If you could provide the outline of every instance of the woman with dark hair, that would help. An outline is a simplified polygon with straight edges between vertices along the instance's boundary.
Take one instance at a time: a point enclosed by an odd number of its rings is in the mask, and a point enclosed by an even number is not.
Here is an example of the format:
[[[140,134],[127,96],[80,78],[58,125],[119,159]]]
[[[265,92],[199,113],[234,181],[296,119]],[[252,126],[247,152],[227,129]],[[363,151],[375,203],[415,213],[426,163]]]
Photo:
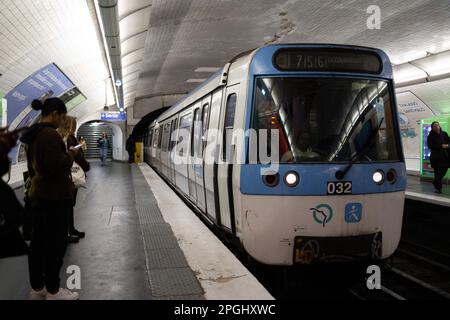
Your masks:
[[[77,124],[75,118],[70,116],[66,116],[64,123],[58,130],[64,141],[68,149],[75,147],[79,144],[75,134]],[[74,208],[76,204],[76,199],[78,190],[79,189],[75,188],[73,196],[73,204],[68,213],[68,235],[69,233],[68,241],[72,243],[78,242],[80,238],[85,238],[85,232],[80,232],[75,228],[74,219]],[[90,170],[90,165],[88,161],[84,158],[83,154],[82,149],[79,149],[79,153],[75,156],[74,161],[82,168],[85,173]]]
[[[43,102],[39,100],[34,100],[31,107],[35,110],[40,110],[42,117],[39,123],[32,126],[22,137],[21,142],[25,144],[27,159],[28,170],[31,181],[28,196],[33,206],[32,233],[29,260],[29,271],[32,290],[29,299],[66,300],[73,300],[78,299],[78,294],[60,287],[60,273],[67,244],[67,216],[73,201],[74,186],[70,178],[71,168],[78,151],[72,147],[68,151],[61,137],[56,130],[66,118],[67,109],[63,101],[58,98],[48,98]]]
[[[77,198],[78,190],[76,187],[73,196],[73,204],[69,212],[68,220],[67,221],[69,229],[69,242],[78,242],[79,239],[85,237],[85,233],[77,230],[75,227],[74,216],[74,209],[76,204]],[[68,127],[67,136],[63,137],[63,140],[65,140],[68,150],[69,148],[78,146],[78,141],[75,136],[75,132],[77,128],[77,119],[68,116],[67,119]],[[82,168],[85,173],[89,171],[91,167],[83,155],[82,148],[78,154],[73,160]]]
[[[440,123],[436,121],[431,124],[432,129],[427,137],[427,141],[428,147],[431,151],[430,159],[430,163],[434,171],[434,177],[433,184],[436,189],[436,193],[442,193],[442,180],[446,174],[449,166],[449,155],[448,151],[450,142],[450,138],[446,132],[441,130]]]

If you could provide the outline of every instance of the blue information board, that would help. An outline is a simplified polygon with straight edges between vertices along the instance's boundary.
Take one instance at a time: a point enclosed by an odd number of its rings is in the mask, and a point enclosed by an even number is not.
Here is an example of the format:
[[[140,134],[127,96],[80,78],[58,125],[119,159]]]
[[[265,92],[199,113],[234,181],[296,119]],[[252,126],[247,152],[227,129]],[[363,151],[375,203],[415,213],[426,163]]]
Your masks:
[[[102,112],[101,115],[101,120],[110,121],[126,121],[126,113],[120,112]]]

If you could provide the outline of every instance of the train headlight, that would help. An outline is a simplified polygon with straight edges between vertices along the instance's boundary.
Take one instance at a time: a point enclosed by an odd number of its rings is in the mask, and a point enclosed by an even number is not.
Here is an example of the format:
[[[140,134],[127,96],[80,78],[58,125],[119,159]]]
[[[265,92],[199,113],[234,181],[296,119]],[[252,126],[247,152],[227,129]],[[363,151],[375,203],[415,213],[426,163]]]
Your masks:
[[[264,174],[262,177],[264,184],[270,187],[275,187],[279,182],[279,174],[275,172],[271,172]]]
[[[391,169],[387,172],[386,176],[386,180],[390,183],[392,184],[396,182],[397,178],[397,174],[395,169]]]
[[[385,178],[384,172],[382,170],[378,170],[373,173],[373,180],[376,184],[380,184],[379,185],[383,183]]]
[[[299,176],[297,172],[293,171],[288,171],[290,172],[287,172],[284,178],[286,184],[290,187],[294,187],[298,185],[299,181]]]

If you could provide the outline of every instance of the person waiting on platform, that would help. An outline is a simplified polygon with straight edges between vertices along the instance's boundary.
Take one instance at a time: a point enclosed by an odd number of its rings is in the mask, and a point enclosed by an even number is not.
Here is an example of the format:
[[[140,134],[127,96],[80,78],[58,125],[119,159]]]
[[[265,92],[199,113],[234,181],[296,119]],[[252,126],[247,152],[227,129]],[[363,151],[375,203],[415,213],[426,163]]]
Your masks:
[[[18,133],[7,131],[7,128],[0,128],[0,259],[15,257],[28,254],[28,248],[20,232],[19,228],[21,224],[23,208],[11,187],[1,178],[10,171],[10,162],[8,154],[16,145],[18,138]],[[8,275],[0,274],[0,283],[6,279],[7,279]],[[4,263],[5,263],[5,260],[0,260]]]
[[[76,119],[73,117],[67,116],[63,124],[58,129],[59,132],[68,149],[72,147],[76,147],[79,143],[75,136],[76,126],[77,126]],[[79,239],[85,237],[85,232],[78,231],[75,227],[74,220],[74,208],[76,204],[76,201],[78,190],[76,187],[73,196],[73,200],[72,207],[68,211],[68,235],[69,233],[68,241],[71,243],[77,243]],[[81,149],[79,149],[78,155],[73,159],[82,169],[86,174],[90,169],[90,165],[84,157]]]
[[[100,137],[97,141],[98,146],[100,149],[100,156],[102,164],[102,166],[103,166],[107,158],[108,151],[109,147],[109,141],[106,133],[103,133],[101,139]]]
[[[436,121],[431,124],[432,129],[427,137],[427,141],[428,147],[431,151],[430,159],[430,163],[434,171],[434,177],[433,184],[435,188],[437,193],[442,193],[442,180],[446,174],[449,166],[449,148],[450,140],[449,136],[446,132],[441,129],[439,122]]]
[[[126,149],[128,153],[129,157],[128,163],[132,163],[134,162],[135,146],[135,140],[133,136],[131,135],[130,135],[126,142]]]
[[[78,300],[78,294],[60,287],[60,274],[67,245],[68,228],[67,223],[67,216],[73,201],[74,185],[70,177],[72,164],[79,151],[73,147],[67,150],[63,140],[56,130],[64,120],[67,113],[67,108],[62,100],[56,97],[47,99],[43,102],[39,100],[34,100],[31,105],[34,110],[40,110],[42,117],[39,123],[32,126],[20,139],[25,146],[28,170],[31,181],[29,197],[33,205],[33,211],[32,234],[29,259],[29,269],[31,288],[30,299],[65,300]]]

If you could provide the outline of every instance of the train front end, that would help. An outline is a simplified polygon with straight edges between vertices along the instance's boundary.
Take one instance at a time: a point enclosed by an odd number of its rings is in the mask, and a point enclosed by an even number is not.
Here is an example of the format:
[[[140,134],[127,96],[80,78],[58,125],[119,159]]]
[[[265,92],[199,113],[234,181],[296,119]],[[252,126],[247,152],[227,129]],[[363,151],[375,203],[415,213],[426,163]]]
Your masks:
[[[338,261],[370,260],[387,258],[395,251],[400,240],[406,182],[406,170],[401,146],[391,65],[387,56],[378,49],[331,45],[276,45],[263,48],[256,52],[250,66],[250,71],[246,125],[250,132],[244,148],[245,159],[240,168],[240,195],[241,216],[239,226],[242,244],[249,255],[261,263],[273,265],[305,265]]]

